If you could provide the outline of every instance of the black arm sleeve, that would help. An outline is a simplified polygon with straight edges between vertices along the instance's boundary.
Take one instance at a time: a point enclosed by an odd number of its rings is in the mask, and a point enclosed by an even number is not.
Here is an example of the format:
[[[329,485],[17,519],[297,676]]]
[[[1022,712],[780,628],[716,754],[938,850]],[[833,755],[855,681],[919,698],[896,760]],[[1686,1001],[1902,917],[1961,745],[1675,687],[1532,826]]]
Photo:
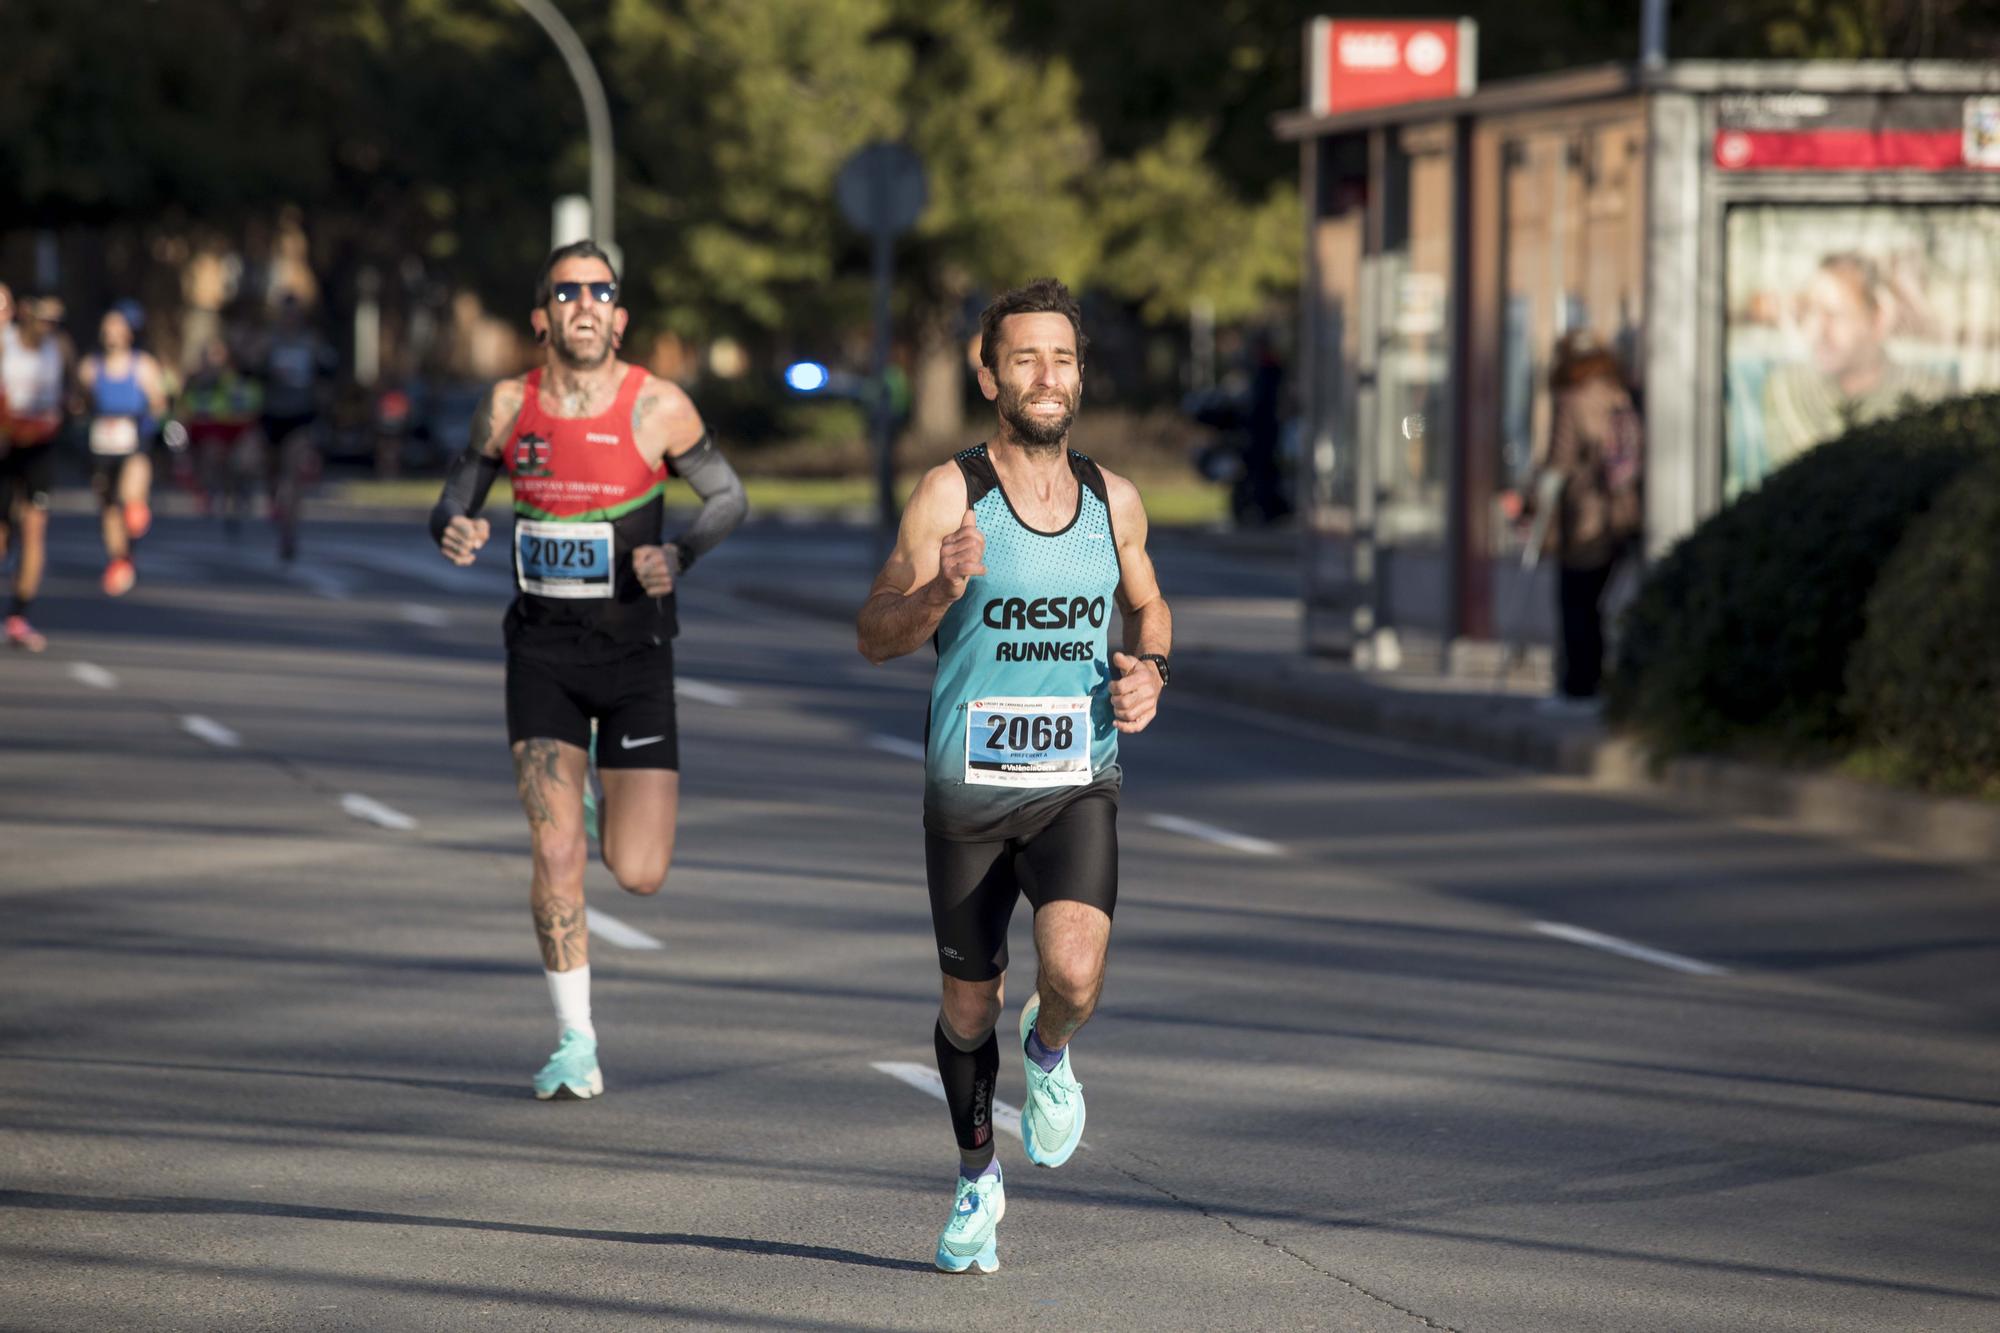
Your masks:
[[[431,512],[429,523],[432,539],[440,544],[452,517],[476,517],[483,507],[501,467],[501,460],[469,448],[450,463],[441,496]]]
[[[673,471],[687,481],[704,503],[689,527],[668,541],[678,549],[680,569],[685,570],[738,526],[747,512],[747,498],[742,482],[706,433],[691,449],[670,459]]]

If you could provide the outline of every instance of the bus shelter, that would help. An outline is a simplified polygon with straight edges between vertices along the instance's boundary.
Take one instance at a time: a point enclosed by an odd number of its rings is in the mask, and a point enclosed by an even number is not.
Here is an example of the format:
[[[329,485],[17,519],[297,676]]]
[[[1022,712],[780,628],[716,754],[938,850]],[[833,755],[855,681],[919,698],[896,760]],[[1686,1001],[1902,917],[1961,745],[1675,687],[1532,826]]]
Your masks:
[[[1531,453],[1550,425],[1547,372],[1558,338],[1585,329],[1622,358],[1646,422],[1645,549],[1656,555],[1778,466],[1857,422],[1917,401],[2000,387],[2000,68],[1964,62],[1695,62],[1587,68],[1418,101],[1338,111],[1319,104],[1277,119],[1276,133],[1300,144],[1307,226],[1300,360],[1305,428],[1299,484],[1307,651],[1345,656],[1364,666],[1468,666],[1511,639],[1547,643],[1554,631],[1548,568],[1529,569],[1509,499],[1531,485]]]

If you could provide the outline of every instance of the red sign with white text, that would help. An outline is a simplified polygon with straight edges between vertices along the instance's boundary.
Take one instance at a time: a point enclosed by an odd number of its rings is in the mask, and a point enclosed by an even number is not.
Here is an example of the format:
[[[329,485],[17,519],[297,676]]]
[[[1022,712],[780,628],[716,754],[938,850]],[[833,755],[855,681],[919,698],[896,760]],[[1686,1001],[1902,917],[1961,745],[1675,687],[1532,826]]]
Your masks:
[[[1324,116],[1403,103],[1466,96],[1476,88],[1477,26],[1471,19],[1428,21],[1319,18],[1310,27],[1309,111]]]

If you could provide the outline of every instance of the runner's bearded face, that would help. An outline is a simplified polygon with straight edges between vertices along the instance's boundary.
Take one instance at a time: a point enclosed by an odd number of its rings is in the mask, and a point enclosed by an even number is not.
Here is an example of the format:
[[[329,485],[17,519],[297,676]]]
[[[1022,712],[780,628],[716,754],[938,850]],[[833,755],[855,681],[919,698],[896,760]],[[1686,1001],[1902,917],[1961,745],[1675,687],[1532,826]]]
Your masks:
[[[1081,371],[1076,357],[1074,332],[1066,316],[1050,312],[1010,316],[1002,325],[1002,344],[994,373],[997,411],[1016,441],[1031,449],[1055,449],[1061,446],[1071,429],[1081,392]]]
[[[601,366],[614,354],[619,314],[617,286],[608,267],[596,260],[575,259],[559,264],[550,276],[551,296],[545,309],[551,345],[558,358],[573,370],[593,370]]]

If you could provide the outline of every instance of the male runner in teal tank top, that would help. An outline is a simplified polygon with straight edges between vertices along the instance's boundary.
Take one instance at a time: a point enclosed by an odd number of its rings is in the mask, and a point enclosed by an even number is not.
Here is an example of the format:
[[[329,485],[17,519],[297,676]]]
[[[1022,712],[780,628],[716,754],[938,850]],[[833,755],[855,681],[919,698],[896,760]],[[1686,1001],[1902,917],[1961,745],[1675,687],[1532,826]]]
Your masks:
[[[943,990],[933,1041],[961,1158],[954,1205],[937,1247],[935,1263],[946,1272],[997,1270],[996,1228],[1006,1204],[991,1128],[1009,921],[1019,895],[1031,900],[1040,974],[1020,1023],[1027,1091],[1021,1129],[1029,1160],[1051,1168],[1066,1162],[1082,1137],[1085,1107],[1067,1047],[1099,998],[1117,886],[1118,735],[1147,727],[1167,678],[1172,621],[1145,548],[1147,521],[1136,487],[1066,447],[1080,392],[1085,341],[1077,305],[1062,283],[1044,278],[1000,297],[982,315],[980,386],[999,416],[995,438],[926,473],[903,515],[898,541],[858,618],[858,648],[875,664],[933,643],[938,656],[926,744],[925,856]],[[1126,651],[1109,652],[1108,630],[1115,609]]]

